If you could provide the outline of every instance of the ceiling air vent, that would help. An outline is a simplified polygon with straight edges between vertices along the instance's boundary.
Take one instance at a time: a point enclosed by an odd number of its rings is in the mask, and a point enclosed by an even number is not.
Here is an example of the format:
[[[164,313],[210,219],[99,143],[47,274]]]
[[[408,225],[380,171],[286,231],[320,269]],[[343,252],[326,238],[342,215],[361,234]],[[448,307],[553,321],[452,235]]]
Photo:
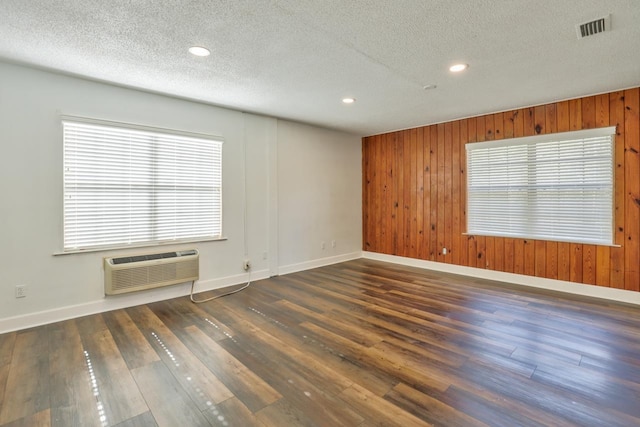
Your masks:
[[[606,31],[610,31],[611,29],[610,25],[611,25],[610,15],[607,16],[588,22],[581,24],[576,25],[577,36],[579,40],[580,39],[600,33]]]

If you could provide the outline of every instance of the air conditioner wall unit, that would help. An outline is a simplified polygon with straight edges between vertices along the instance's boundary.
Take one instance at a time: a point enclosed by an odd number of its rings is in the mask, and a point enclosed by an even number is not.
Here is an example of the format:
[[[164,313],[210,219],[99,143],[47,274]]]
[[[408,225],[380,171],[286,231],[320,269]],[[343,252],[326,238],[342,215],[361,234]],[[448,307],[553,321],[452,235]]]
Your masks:
[[[149,289],[198,280],[199,276],[199,254],[196,249],[179,251],[109,258],[104,258],[105,295],[111,295],[120,294]]]

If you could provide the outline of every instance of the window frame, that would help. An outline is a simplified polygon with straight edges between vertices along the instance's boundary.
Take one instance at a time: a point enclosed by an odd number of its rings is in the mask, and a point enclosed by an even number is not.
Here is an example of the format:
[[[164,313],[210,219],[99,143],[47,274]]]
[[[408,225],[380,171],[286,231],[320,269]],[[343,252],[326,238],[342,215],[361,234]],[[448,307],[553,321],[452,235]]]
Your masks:
[[[466,199],[467,206],[465,235],[471,235],[564,242],[610,246],[616,246],[615,237],[615,162],[616,126],[606,127],[574,131],[472,143],[466,143],[467,190]],[[551,171],[546,175],[538,174],[537,170],[543,162],[532,161],[532,156],[544,152],[544,143],[549,147],[553,145],[606,137],[610,138],[607,156],[603,159],[611,162],[606,162],[607,186],[606,193],[608,197],[605,201],[610,210],[605,220],[605,227],[599,226],[602,235],[607,234],[605,239],[587,235],[567,237],[549,232],[549,230],[562,227],[547,226],[547,235],[533,230],[540,228],[540,219],[535,219],[538,215],[527,215],[533,209],[539,209],[545,205],[541,182],[542,177],[551,177]],[[500,149],[512,149],[511,158],[512,164],[516,150],[527,150],[525,163],[526,172],[526,185],[520,186],[527,199],[525,205],[513,205],[522,212],[528,212],[518,216],[504,215],[510,219],[522,219],[521,224],[512,228],[521,227],[521,232],[513,232],[510,225],[489,225],[484,229],[470,225],[479,223],[482,219],[474,220],[474,209],[471,197],[482,197],[479,192],[474,193],[473,189],[477,184],[472,184],[473,176],[470,151],[487,149],[486,154],[493,148],[497,149],[492,153],[494,157]],[[583,182],[592,175],[582,174],[583,185],[579,191],[577,185],[569,189],[573,191],[583,192],[582,202],[589,199],[585,196],[592,187]],[[506,188],[513,177],[508,167],[507,178],[502,178],[504,193],[515,196],[516,190]],[[556,197],[559,199],[561,185],[555,181],[545,187],[557,192]],[[505,202],[508,198],[502,198],[501,205],[490,207],[488,211],[513,206]],[[558,159],[555,164],[558,170],[562,169],[563,160],[558,153]],[[484,164],[485,168],[495,163],[490,158]],[[497,168],[496,174],[505,173],[504,169]],[[581,161],[586,164],[585,156],[580,156]],[[559,145],[553,148],[560,153]],[[605,161],[598,166],[604,169]],[[491,188],[491,184],[487,183],[484,188]],[[495,218],[501,215],[493,213]],[[584,163],[581,170],[586,170]],[[478,211],[481,217],[481,207]],[[490,189],[484,193],[491,193]],[[488,218],[492,214],[485,214]],[[503,229],[496,232],[499,227]],[[488,201],[490,196],[485,196]],[[560,200],[554,203],[560,204]]]
[[[226,240],[223,234],[224,227],[223,194],[223,154],[224,138],[216,135],[197,133],[165,128],[75,116],[61,115],[62,164],[63,162],[62,181],[62,230],[61,243],[62,249],[54,255],[104,251],[122,249],[158,246],[171,245],[199,242]],[[129,131],[137,133],[143,132],[161,138],[173,139],[180,138],[214,143],[213,150],[219,153],[219,158],[213,161],[219,175],[219,186],[210,187],[218,193],[212,197],[219,203],[213,205],[212,213],[220,213],[215,217],[219,224],[219,234],[215,234],[181,238],[137,241],[129,243],[123,242],[112,244],[97,244],[76,246],[67,245],[67,215],[66,211],[67,203],[67,174],[66,170],[68,165],[67,154],[68,149],[65,134],[65,127],[66,123],[73,124],[114,128],[120,131]],[[147,224],[153,225],[152,213],[157,205],[152,203],[153,208],[149,208],[149,218]],[[151,157],[155,163],[158,159],[156,151]],[[154,145],[154,152],[157,140],[148,143]],[[146,193],[149,198],[154,198],[154,194]],[[158,175],[153,175],[153,180],[158,180]],[[158,229],[149,234],[157,235]],[[155,168],[146,168],[147,172]]]

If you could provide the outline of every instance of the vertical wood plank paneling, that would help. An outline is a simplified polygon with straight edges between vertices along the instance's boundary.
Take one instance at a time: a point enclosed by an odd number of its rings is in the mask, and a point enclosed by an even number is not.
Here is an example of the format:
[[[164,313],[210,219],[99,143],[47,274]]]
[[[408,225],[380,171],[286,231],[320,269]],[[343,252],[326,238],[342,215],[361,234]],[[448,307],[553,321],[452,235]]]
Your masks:
[[[467,266],[475,267],[477,262],[478,252],[476,236],[468,235],[467,238],[467,257],[468,259]],[[477,134],[476,130],[477,126],[477,122],[475,118],[471,118],[467,120],[467,125],[468,139],[470,143],[477,142]]]
[[[393,156],[394,162],[393,168],[394,180],[393,179],[395,196],[393,208],[395,213],[392,231],[394,238],[393,253],[404,256],[404,211],[403,207],[404,199],[404,159],[403,132],[397,132],[394,146],[395,156]]]
[[[591,129],[596,127],[595,123],[596,115],[596,101],[595,96],[589,96],[581,99],[582,109],[581,116],[582,122],[581,129]]]
[[[398,186],[397,179],[396,158],[399,154],[397,147],[397,134],[395,133],[387,136],[387,143],[385,147],[386,177],[386,185],[388,189],[390,197],[386,201],[386,208],[389,213],[386,217],[387,219],[387,232],[388,240],[385,242],[387,247],[387,253],[396,253],[397,239],[395,231],[397,220],[397,212],[396,205],[398,202],[398,196],[397,192]]]
[[[445,196],[445,124],[438,124],[436,128],[437,130],[437,170],[436,174],[437,182],[437,216],[436,229],[437,239],[436,260],[439,262],[444,262],[444,258],[442,254],[442,249],[444,246],[445,222],[446,213]]]
[[[397,198],[397,194],[394,190],[394,159],[397,154],[395,148],[396,138],[396,134],[387,134],[383,146],[382,161],[385,165],[384,185],[386,196],[384,202],[384,213],[383,220],[385,224],[384,230],[385,234],[383,242],[385,249],[385,253],[390,254],[394,253],[394,245],[395,239],[393,231],[393,225],[395,222],[396,212],[394,208]]]
[[[571,268],[570,273],[570,281],[575,282],[582,282],[582,276],[583,272],[582,265],[582,254],[583,244],[571,244],[571,257],[570,264]]]
[[[453,214],[452,187],[453,183],[452,174],[452,164],[453,150],[452,146],[453,140],[453,127],[451,122],[445,123],[444,132],[445,130],[444,139],[444,201],[445,207],[444,230],[444,234],[443,247],[446,247],[448,250],[447,254],[442,256],[443,262],[450,263],[452,259],[450,254],[453,240],[452,232],[453,228]]]
[[[386,184],[386,178],[387,168],[385,158],[385,148],[387,135],[381,135],[378,141],[376,153],[377,157],[376,162],[378,175],[376,180],[377,186],[376,190],[377,196],[375,201],[378,214],[376,220],[376,224],[378,232],[375,239],[371,240],[377,242],[373,250],[377,250],[383,253],[387,253],[386,249],[386,245],[389,239],[386,233],[386,225],[387,215],[391,214],[386,210],[386,206],[389,201],[389,196]]]
[[[569,126],[570,130],[580,130],[582,123],[582,99],[574,99],[568,101],[569,105]]]
[[[386,236],[383,234],[386,226],[385,222],[386,218],[384,216],[387,212],[385,206],[388,201],[388,195],[386,189],[386,164],[384,156],[384,147],[386,143],[386,136],[382,135],[377,141],[376,154],[376,190],[374,194],[376,198],[374,201],[377,213],[376,218],[376,230],[373,230],[371,234],[375,236],[371,240],[376,242],[375,248],[384,253],[385,253]]]
[[[503,248],[504,246],[504,270],[502,270],[506,272],[513,273],[514,271],[515,249],[515,239],[511,238],[505,238]]]
[[[375,185],[371,192],[375,211],[374,218],[371,222],[373,229],[369,231],[370,241],[373,244],[367,250],[384,250],[382,239],[381,231],[383,227],[383,204],[386,203],[386,195],[384,192],[384,185],[385,166],[383,162],[382,152],[385,138],[382,134],[374,139],[375,147],[374,153],[376,162],[372,162],[375,168],[373,175]]]
[[[438,132],[436,126],[431,126],[430,133],[430,143],[431,163],[430,167],[431,171],[431,201],[430,224],[430,260],[435,261],[438,251],[437,227],[438,215],[438,205],[439,201],[438,190]]]
[[[569,259],[569,277],[567,280],[575,282],[582,282],[582,244],[570,244]]]
[[[377,218],[378,233],[376,239],[377,244],[375,249],[383,253],[388,253],[387,249],[387,245],[390,239],[387,233],[387,220],[390,219],[391,212],[387,208],[390,195],[387,187],[386,178],[387,173],[386,154],[386,148],[388,135],[381,135],[381,139],[378,141],[377,164],[379,175],[377,180],[378,186],[378,196],[381,198],[375,201],[379,204],[377,207],[379,214]]]
[[[558,242],[558,279],[567,281],[571,280],[571,244],[566,242]]]
[[[452,126],[452,139],[451,143],[452,147],[451,186],[452,208],[452,241],[450,244],[450,263],[460,265],[460,251],[462,234],[460,220],[461,215],[460,192],[460,171],[461,167],[460,162],[460,121],[455,121]]]
[[[387,233],[389,239],[387,243],[387,253],[397,253],[397,206],[399,202],[398,191],[398,186],[399,176],[396,163],[398,158],[401,154],[397,147],[398,135],[396,132],[388,136],[388,141],[386,147],[386,152],[385,157],[387,165],[387,175],[386,173],[387,186],[390,193],[390,197],[387,201],[387,208],[390,213],[387,222]]]
[[[523,118],[523,136],[531,136],[536,134],[535,125],[535,108],[531,107],[523,110],[524,111]]]
[[[486,268],[486,236],[474,236],[476,243],[476,262],[475,266],[479,268]],[[486,116],[481,116],[475,118],[476,126],[476,141],[479,142],[485,141],[486,130],[485,127]]]
[[[395,170],[397,176],[394,180],[396,197],[394,207],[396,213],[395,222],[393,229],[393,233],[395,238],[394,245],[394,253],[405,257],[404,238],[404,211],[405,196],[404,189],[405,180],[404,171],[404,158],[405,154],[404,149],[404,132],[397,132],[396,142],[395,143],[396,155],[394,158],[396,159]]]
[[[362,206],[368,206],[372,203],[371,196],[371,191],[374,187],[371,182],[371,174],[375,170],[371,167],[369,167],[369,162],[373,161],[374,157],[371,151],[371,145],[369,142],[372,138],[362,138]],[[362,209],[362,247],[366,252],[371,246],[369,242],[369,232],[372,228],[369,222],[374,213],[372,209]]]
[[[373,151],[375,158],[371,163],[375,169],[372,174],[373,180],[373,187],[371,191],[374,212],[372,221],[370,221],[372,228],[369,232],[369,241],[371,244],[366,249],[370,251],[383,251],[381,231],[383,227],[382,220],[382,205],[386,200],[383,198],[386,196],[383,191],[383,182],[382,178],[385,170],[382,164],[381,155],[384,136],[380,135],[375,137],[373,140],[375,147]]]
[[[418,191],[416,203],[416,221],[417,233],[414,237],[416,241],[416,258],[420,259],[424,259],[424,218],[423,214],[424,210],[424,204],[423,200],[425,199],[424,184],[424,128],[422,127],[417,129],[416,140],[416,171],[415,175],[417,191]]]
[[[596,246],[584,244],[583,247],[583,262],[582,283],[589,284],[596,284]]]
[[[535,241],[530,239],[524,239],[524,275],[535,276]]]
[[[552,242],[546,241],[546,273],[545,277],[552,279],[558,279],[558,242]]]
[[[624,96],[625,100],[625,141],[626,145],[625,168],[626,197],[625,204],[625,219],[626,223],[625,240],[625,289],[636,291],[640,291],[640,273],[639,269],[640,259],[640,142],[640,104],[639,89],[625,90]]]
[[[625,182],[626,171],[625,170],[625,123],[624,116],[625,112],[624,101],[624,92],[620,91],[609,94],[609,103],[610,125],[616,125],[615,158],[615,190],[614,213],[615,217],[614,240],[617,246],[611,247],[611,252],[610,267],[611,271],[610,278],[610,286],[617,288],[624,289],[625,274],[624,271],[625,249],[625,201],[626,197]]]
[[[535,261],[534,272],[535,276],[540,277],[547,277],[546,268],[546,242],[541,240],[535,240]]]
[[[388,136],[387,140],[385,157],[387,166],[386,184],[391,197],[386,200],[387,208],[389,214],[387,217],[387,232],[388,240],[386,243],[387,249],[387,253],[394,254],[397,247],[397,237],[395,230],[397,219],[397,211],[396,206],[398,202],[398,181],[395,177],[397,173],[396,166],[396,157],[400,154],[397,149],[397,132]]]
[[[468,141],[469,143],[468,130],[468,121],[465,119],[460,121],[460,211],[461,231],[466,234],[467,228],[466,203],[467,203],[466,194],[467,183],[466,166],[466,151],[465,146]],[[460,236],[460,244],[459,248],[454,248],[455,252],[459,252],[459,265],[469,265],[468,258],[468,253],[467,234]]]
[[[418,165],[418,129],[411,129],[409,134],[411,155],[410,162],[410,172],[408,177],[410,188],[410,198],[411,202],[407,211],[407,233],[405,237],[405,246],[409,248],[410,258],[418,258],[418,250],[417,246],[418,234],[418,181],[416,177]]]
[[[361,146],[362,188],[362,206],[368,206],[370,198],[368,192],[370,189],[369,182],[369,175],[372,170],[367,163],[371,160],[371,156],[367,152],[367,138],[363,138]],[[367,225],[369,218],[370,210],[364,208],[361,213],[362,217],[362,246],[363,250],[367,250],[367,230],[369,229]]]
[[[367,164],[367,169],[363,170],[363,175],[365,175],[369,178],[365,188],[368,194],[367,203],[363,203],[363,250],[369,251],[373,247],[370,238],[370,233],[374,227],[372,223],[374,221],[377,214],[377,210],[375,207],[374,192],[377,186],[374,178],[376,171],[374,164],[375,162],[375,154],[374,150],[375,144],[371,141],[374,141],[376,137],[371,137],[363,138],[362,146],[363,148],[363,156],[367,156],[367,162],[363,161],[363,166]]]
[[[403,211],[403,236],[404,256],[409,257],[413,257],[412,253],[412,239],[410,238],[412,229],[412,221],[415,210],[412,213],[411,208],[412,200],[415,193],[412,183],[415,182],[411,179],[412,175],[413,154],[411,151],[411,141],[413,130],[414,129],[403,131],[403,148],[404,156],[403,163],[405,172],[403,173],[402,177],[404,181],[403,190],[404,197],[403,195],[404,202],[402,207]]]
[[[423,184],[425,197],[423,201],[423,228],[424,232],[422,237],[424,249],[423,250],[423,259],[430,260],[431,256],[431,201],[432,197],[431,190],[431,163],[432,159],[430,139],[431,132],[429,128],[425,128],[423,135]]]
[[[417,258],[417,241],[416,236],[418,235],[417,220],[417,202],[418,190],[416,178],[417,158],[417,129],[411,129],[410,134],[410,172],[407,176],[410,188],[410,199],[411,203],[407,213],[407,217],[410,218],[409,230],[405,237],[405,242],[409,242],[409,257],[413,258]]]
[[[410,214],[411,199],[411,130],[406,130],[402,132],[402,142],[403,152],[402,167],[403,171],[400,176],[400,178],[403,182],[402,191],[403,197],[403,201],[399,209],[402,213],[402,226],[401,233],[402,237],[401,244],[401,249],[403,256],[410,257],[410,249],[411,243],[408,237],[411,229],[411,212]]]
[[[379,244],[375,230],[379,230],[379,223],[381,216],[381,212],[380,205],[382,197],[380,193],[380,183],[379,178],[380,170],[379,159],[380,141],[383,137],[379,135],[367,138],[368,151],[368,155],[373,156],[368,163],[372,169],[369,175],[371,179],[368,192],[370,193],[368,208],[369,219],[367,223],[367,240],[368,244],[364,248],[370,252],[374,248],[379,248]]]
[[[401,152],[398,148],[398,133],[390,134],[390,144],[387,145],[387,184],[391,193],[391,197],[387,202],[388,208],[391,213],[388,224],[388,232],[390,239],[388,245],[387,253],[397,253],[398,236],[397,235],[398,205],[400,200],[398,195],[399,181],[399,172],[397,168],[397,158],[402,156]]]
[[[363,249],[372,251],[474,267],[640,291],[640,149],[639,88],[522,109],[363,138],[363,192]],[[466,144],[472,142],[609,126],[617,127],[615,155],[615,247],[569,243],[466,235]],[[441,254],[444,246],[450,252],[446,255]]]
[[[478,254],[477,243],[475,235],[467,235],[467,237],[466,241],[467,245],[468,263],[470,267],[475,267],[475,259],[477,259]]]
[[[533,109],[534,111],[533,119],[534,121],[534,134],[539,135],[548,133],[546,129],[546,113],[545,106],[538,106]]]
[[[549,134],[550,133],[554,133],[558,132],[557,119],[557,104],[549,104],[544,107],[545,121],[545,133]]]

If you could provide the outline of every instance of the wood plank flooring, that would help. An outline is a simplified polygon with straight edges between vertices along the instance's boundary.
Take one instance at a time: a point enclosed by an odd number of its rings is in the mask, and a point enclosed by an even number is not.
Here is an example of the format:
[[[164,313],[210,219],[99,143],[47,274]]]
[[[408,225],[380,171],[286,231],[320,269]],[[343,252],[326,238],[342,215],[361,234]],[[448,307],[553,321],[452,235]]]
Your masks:
[[[640,308],[633,306],[433,272],[366,260],[357,260],[257,282],[243,292],[197,306],[185,297],[76,319],[7,334],[0,335],[0,426],[127,426],[465,426],[640,426]]]

